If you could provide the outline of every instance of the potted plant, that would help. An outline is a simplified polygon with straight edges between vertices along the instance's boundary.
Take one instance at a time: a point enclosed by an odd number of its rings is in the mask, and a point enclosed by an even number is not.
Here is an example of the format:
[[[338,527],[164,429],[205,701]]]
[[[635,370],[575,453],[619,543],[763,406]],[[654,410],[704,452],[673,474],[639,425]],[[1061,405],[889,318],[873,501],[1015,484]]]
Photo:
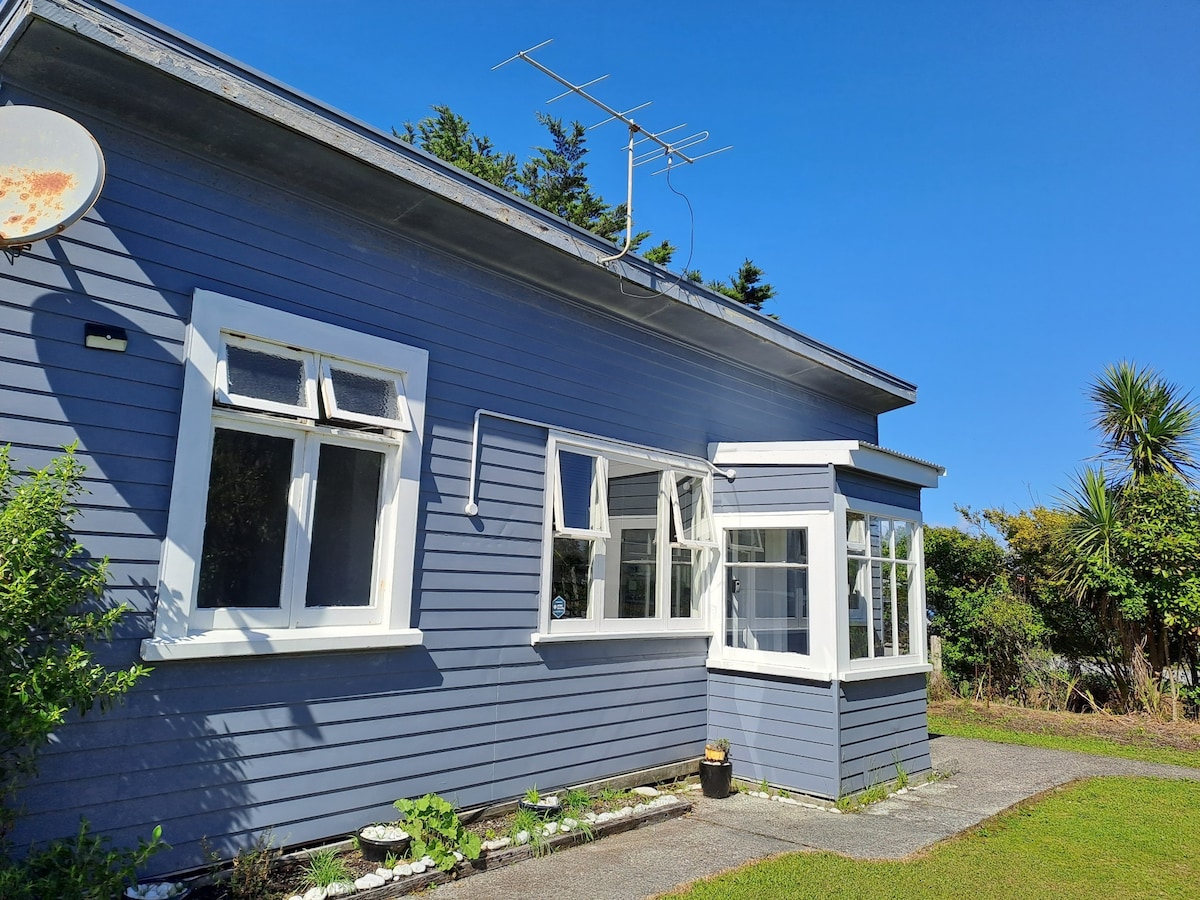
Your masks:
[[[358,847],[364,859],[375,862],[381,862],[389,856],[402,857],[408,849],[411,839],[410,834],[397,824],[373,824],[360,829],[356,835]]]
[[[528,789],[518,804],[520,809],[531,811],[543,818],[547,818],[558,814],[562,808],[559,798],[555,795],[542,797],[535,786]]]
[[[722,737],[708,742],[705,748],[705,759],[709,761],[720,762],[726,762],[730,748],[730,741],[726,738]]]
[[[732,787],[732,763],[729,759],[730,742],[725,737],[707,743],[705,750],[705,759],[700,762],[700,780],[702,791],[705,797],[722,799],[728,796]]]

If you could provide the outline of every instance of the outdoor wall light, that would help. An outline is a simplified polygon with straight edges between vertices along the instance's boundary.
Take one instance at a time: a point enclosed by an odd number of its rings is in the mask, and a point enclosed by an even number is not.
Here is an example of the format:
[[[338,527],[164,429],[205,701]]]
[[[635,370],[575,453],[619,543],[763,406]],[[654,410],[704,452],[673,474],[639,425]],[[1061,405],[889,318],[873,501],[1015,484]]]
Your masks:
[[[122,352],[126,350],[128,339],[126,330],[123,328],[95,323],[86,323],[85,328],[85,346],[89,348]]]

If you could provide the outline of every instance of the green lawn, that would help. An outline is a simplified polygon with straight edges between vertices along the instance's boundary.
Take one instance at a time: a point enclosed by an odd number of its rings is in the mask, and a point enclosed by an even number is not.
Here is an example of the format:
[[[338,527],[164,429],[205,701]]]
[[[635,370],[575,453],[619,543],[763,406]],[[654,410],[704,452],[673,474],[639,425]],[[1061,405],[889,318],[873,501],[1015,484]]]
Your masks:
[[[1100,737],[1086,736],[1068,736],[1045,733],[1031,733],[1006,729],[990,722],[972,721],[970,709],[950,716],[930,713],[928,718],[930,734],[984,739],[991,741],[1117,757],[1148,762],[1200,768],[1200,750],[1194,751],[1164,747],[1131,745]]]
[[[862,862],[827,853],[789,854],[738,869],[666,896],[702,900],[798,900],[802,898],[1040,898],[1181,898],[1197,896],[1200,891],[1200,829],[1200,783],[1143,778],[1100,778],[1063,788],[1041,800],[1003,813],[971,832],[940,844],[920,857],[901,862]]]

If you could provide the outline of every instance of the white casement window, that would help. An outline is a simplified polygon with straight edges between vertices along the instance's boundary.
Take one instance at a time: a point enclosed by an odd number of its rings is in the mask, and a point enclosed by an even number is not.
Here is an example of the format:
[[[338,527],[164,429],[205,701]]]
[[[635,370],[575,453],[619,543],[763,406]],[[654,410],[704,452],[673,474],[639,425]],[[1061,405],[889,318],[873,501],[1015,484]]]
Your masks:
[[[834,617],[833,539],[833,511],[800,511],[793,513],[760,513],[726,514],[717,517],[722,544],[721,625],[710,647],[710,665],[760,673],[828,679],[837,666]]]
[[[155,659],[412,645],[421,640],[409,619],[427,356],[422,350],[204,291],[196,291],[188,337],[184,395],[170,514],[161,572],[155,637],[142,643],[144,658]]]
[[[548,528],[541,623],[533,642],[603,636],[704,633],[702,602],[711,581],[717,546],[712,518],[711,473],[705,462],[608,443],[552,435],[548,445]]]
[[[846,624],[843,640],[851,667],[886,665],[899,658],[921,659],[924,638],[920,612],[924,609],[920,522],[897,511],[879,512],[853,508],[852,504],[844,513],[844,596]]]

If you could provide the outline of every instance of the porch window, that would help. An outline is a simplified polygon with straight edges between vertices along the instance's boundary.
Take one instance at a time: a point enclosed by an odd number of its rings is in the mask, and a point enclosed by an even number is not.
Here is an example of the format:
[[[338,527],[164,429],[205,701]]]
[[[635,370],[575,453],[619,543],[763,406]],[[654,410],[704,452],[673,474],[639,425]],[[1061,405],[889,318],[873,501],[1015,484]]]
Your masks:
[[[809,651],[809,558],[808,531],[804,528],[755,528],[728,530],[726,540],[726,570],[729,581],[726,604],[726,646],[739,649],[808,655]]]
[[[914,634],[917,618],[914,614],[912,585],[919,574],[916,536],[919,529],[915,521],[848,510],[845,519],[846,571],[849,657],[852,661],[911,655],[917,652]]]

